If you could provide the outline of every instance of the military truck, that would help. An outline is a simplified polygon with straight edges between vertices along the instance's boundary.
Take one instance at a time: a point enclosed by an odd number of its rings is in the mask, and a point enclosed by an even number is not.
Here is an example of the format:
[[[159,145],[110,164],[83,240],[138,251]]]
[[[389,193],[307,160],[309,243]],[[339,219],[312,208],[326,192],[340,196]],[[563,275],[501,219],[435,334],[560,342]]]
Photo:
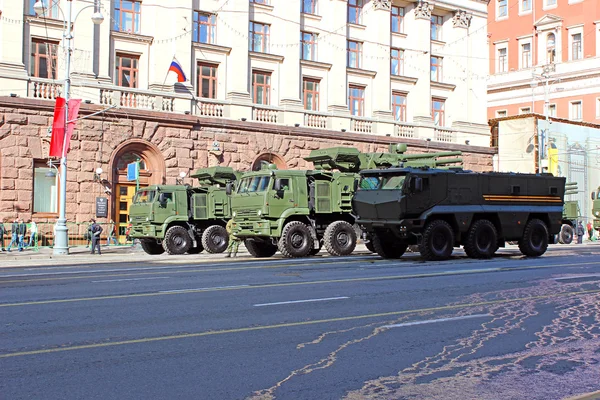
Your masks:
[[[593,229],[600,232],[600,187],[598,187],[596,191],[591,193],[592,205],[592,213],[594,218],[593,223]]]
[[[444,260],[450,257],[454,247],[462,246],[469,257],[483,259],[492,257],[499,247],[503,247],[506,241],[517,241],[521,252],[528,256],[539,256],[544,254],[552,237],[560,231],[565,190],[565,178],[555,177],[550,174],[476,173],[470,171],[423,168],[393,168],[385,170],[366,170],[361,172],[361,182],[353,200],[353,208],[357,215],[357,224],[372,235],[374,249],[382,258],[400,258],[409,245],[418,245],[421,256],[428,260]]]
[[[565,200],[563,208],[561,230],[554,241],[563,244],[568,244],[572,243],[574,236],[574,230],[576,226],[577,220],[581,217],[581,213],[578,200]],[[577,182],[567,182],[565,186],[565,196],[576,194],[578,189]]]
[[[278,250],[286,257],[301,257],[317,254],[323,245],[330,254],[338,256],[350,255],[356,247],[357,236],[354,226],[355,218],[352,212],[352,198],[359,177],[357,173],[360,169],[374,166],[388,167],[405,163],[416,166],[428,165],[433,166],[459,165],[461,152],[452,152],[421,154],[404,154],[408,147],[404,144],[390,145],[390,153],[362,153],[354,148],[338,147],[313,151],[304,159],[313,163],[315,170],[278,170],[272,165],[264,170],[245,173],[240,179],[235,192],[231,195],[234,233],[243,240],[249,253],[256,257],[270,257]]]
[[[228,247],[228,235],[224,227],[231,216],[231,204],[226,191],[227,184],[236,180],[238,175],[232,168],[216,166],[197,170],[191,177],[199,181],[197,188],[187,185],[154,185],[141,189],[137,192],[129,209],[130,221],[132,225],[131,237],[139,239],[143,250],[149,254],[161,254],[165,251],[169,254],[197,254],[204,250],[210,253],[221,253]]]

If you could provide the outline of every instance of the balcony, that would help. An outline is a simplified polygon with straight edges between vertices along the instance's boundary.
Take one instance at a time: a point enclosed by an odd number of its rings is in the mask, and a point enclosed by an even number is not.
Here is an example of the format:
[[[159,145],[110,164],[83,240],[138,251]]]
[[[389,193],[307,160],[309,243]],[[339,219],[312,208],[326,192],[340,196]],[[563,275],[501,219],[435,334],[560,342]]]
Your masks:
[[[49,79],[37,78],[30,78],[28,85],[28,97],[38,99],[53,100],[60,96],[62,92],[63,84],[62,82],[58,82],[54,80]]]
[[[441,127],[435,127],[434,130],[434,141],[451,143],[455,141],[455,132],[453,129]]]

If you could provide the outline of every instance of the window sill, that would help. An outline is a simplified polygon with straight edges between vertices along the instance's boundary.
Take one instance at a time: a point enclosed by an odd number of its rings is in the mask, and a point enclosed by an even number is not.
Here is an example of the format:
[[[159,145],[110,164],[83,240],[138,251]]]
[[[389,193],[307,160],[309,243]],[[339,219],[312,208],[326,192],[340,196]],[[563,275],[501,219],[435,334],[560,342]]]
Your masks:
[[[274,10],[274,6],[273,5],[257,3],[251,2],[250,5],[253,8],[261,9],[267,11],[271,12]]]
[[[496,21],[501,21],[508,20],[508,15],[504,16],[498,17],[497,16]]]
[[[55,19],[50,17],[46,18],[34,16],[25,16],[25,22],[35,26],[46,27],[54,28],[64,30],[66,25],[64,21]]]
[[[284,59],[284,56],[277,55],[266,53],[249,51],[249,56],[251,59],[255,59],[269,61],[273,62],[282,63]]]
[[[151,44],[155,37],[142,35],[138,34],[112,30],[111,33],[111,37],[115,39],[120,39],[126,41],[137,43],[142,42],[147,44]]]
[[[446,44],[446,42],[441,40],[433,39],[431,39],[431,43],[434,44],[442,46],[445,46]]]
[[[347,73],[349,74],[374,78],[378,72],[374,71],[366,70],[359,68],[357,68],[347,67]]]
[[[392,32],[392,36],[394,37],[407,38],[407,34],[402,32]]]
[[[419,78],[410,77],[402,75],[391,75],[391,81],[402,83],[411,84],[413,85],[417,83],[418,79]]]
[[[310,19],[316,21],[320,21],[322,20],[322,16],[321,15],[306,13],[302,13],[301,16],[307,19]]]
[[[311,67],[317,69],[325,70],[329,71],[331,69],[332,65],[333,64],[321,62],[309,60],[301,60],[300,62],[302,67]]]
[[[554,9],[555,9],[557,8],[557,4],[553,4],[555,5],[545,6],[542,7],[543,11]]]
[[[521,16],[530,15],[532,14],[532,10],[528,10],[526,11],[519,11],[518,15]]]
[[[435,89],[439,89],[443,90],[452,91],[456,88],[456,85],[455,84],[451,84],[434,81],[431,81],[431,87]]]
[[[351,22],[348,22],[348,26],[351,27],[361,30],[366,30],[366,26],[364,25]]]
[[[204,43],[198,42],[194,42],[193,44],[193,48],[209,52],[227,55],[229,55],[232,49],[231,47],[222,46],[214,44]]]

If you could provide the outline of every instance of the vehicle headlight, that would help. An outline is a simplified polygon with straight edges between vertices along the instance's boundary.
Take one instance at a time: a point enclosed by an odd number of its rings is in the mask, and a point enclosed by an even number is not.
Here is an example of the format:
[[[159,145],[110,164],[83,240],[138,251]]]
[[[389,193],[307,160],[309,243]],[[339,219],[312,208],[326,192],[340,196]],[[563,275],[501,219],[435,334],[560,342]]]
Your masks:
[[[595,214],[596,216],[600,216],[600,211],[596,211]]]
[[[232,215],[235,219],[236,215],[236,213],[237,212],[233,211]]]
[[[146,222],[149,222],[150,221],[149,217],[146,217]]]
[[[132,220],[133,221],[131,217],[129,219],[130,224],[131,222],[132,224]]]
[[[258,216],[260,217],[262,214],[262,210],[258,210],[257,213]]]

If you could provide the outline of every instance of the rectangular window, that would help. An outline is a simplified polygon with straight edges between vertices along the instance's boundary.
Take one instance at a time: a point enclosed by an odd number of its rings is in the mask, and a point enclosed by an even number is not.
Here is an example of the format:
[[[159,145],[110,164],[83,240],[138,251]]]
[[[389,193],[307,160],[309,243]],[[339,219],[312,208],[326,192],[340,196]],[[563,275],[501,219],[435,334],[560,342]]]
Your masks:
[[[394,119],[397,121],[406,122],[406,115],[407,97],[406,93],[392,92],[392,108]]]
[[[350,111],[351,115],[356,116],[364,116],[364,94],[365,90],[364,87],[351,85],[349,87],[349,96],[348,96]]]
[[[30,76],[34,77],[52,79],[57,79],[57,56],[58,44],[37,39],[33,39],[31,45],[30,70]]]
[[[117,54],[115,62],[115,85],[125,87],[134,88],[138,88],[139,59],[140,57],[123,54]]]
[[[497,14],[498,18],[508,17],[508,8],[507,1],[509,0],[497,0],[498,10]]]
[[[317,35],[313,33],[305,32],[301,32],[301,48],[302,52],[301,56],[303,60],[307,60],[316,61],[317,39]]]
[[[571,112],[570,119],[575,120],[582,120],[582,102],[580,101],[574,101],[576,102],[571,102]]]
[[[362,61],[362,43],[355,41],[348,40],[347,42],[348,50],[347,66],[351,68],[361,68],[362,64],[361,59]]]
[[[139,34],[140,32],[141,6],[141,1],[135,0],[114,0],[114,8],[113,23],[114,21],[113,29],[116,31]]]
[[[216,65],[212,64],[202,63],[198,63],[197,68],[197,89],[199,97],[215,99],[217,98],[217,73],[218,69]]]
[[[531,48],[531,43],[525,43],[521,45],[522,52],[522,56],[521,61],[522,65],[521,66],[523,69],[532,67]]]
[[[57,199],[58,187],[58,175],[55,169],[49,166],[46,161],[38,160],[34,160],[34,174],[33,203],[33,213],[57,213],[58,211]]]
[[[442,82],[442,61],[443,61],[442,57],[434,56],[431,57],[431,62],[430,66],[431,78],[430,76],[431,81]]]
[[[270,103],[270,92],[271,88],[270,83],[271,77],[271,73],[267,72],[253,71],[252,76],[253,100],[254,104],[269,105]]]
[[[202,12],[198,11],[194,11],[193,32],[193,41],[197,43],[201,43],[214,44],[216,41],[216,15]]]
[[[432,98],[432,118],[435,126],[445,126],[445,100],[437,98]]]
[[[348,23],[361,24],[362,20],[362,16],[363,0],[348,0]]]
[[[507,115],[507,111],[505,110],[498,110],[500,111],[496,111],[496,116],[497,118],[506,117]]]
[[[431,40],[435,40],[440,41],[442,40],[442,32],[443,20],[443,16],[432,15],[431,18]]]
[[[405,11],[404,7],[392,6],[391,9],[391,31],[397,33],[404,33],[404,21]]]
[[[44,12],[42,17],[47,18],[60,19],[59,8],[59,0],[40,0],[44,7]],[[28,0],[29,4],[29,9],[28,13],[31,15],[36,15],[33,7],[38,0]]]
[[[579,33],[571,35],[572,47],[572,60],[578,60],[582,58],[582,37],[581,33]]]
[[[269,33],[269,25],[259,23],[251,21],[249,25],[249,50],[255,52],[268,53]]]
[[[520,107],[519,114],[527,114],[531,113],[531,108],[529,107],[522,107],[521,109]]]
[[[319,111],[319,80],[314,79],[303,78],[303,97],[304,109],[312,111]]]
[[[545,0],[545,5],[546,7],[551,6],[555,6],[557,4],[557,0]]]
[[[250,0],[250,3],[262,4],[266,5],[269,4],[268,1],[269,0]]]
[[[404,75],[404,50],[392,48],[391,51],[391,74],[397,76]]]
[[[499,48],[497,51],[497,73],[502,73],[507,72],[508,67],[507,52],[507,48]]]
[[[557,113],[556,104],[549,104],[548,107],[548,115],[552,117],[556,117],[557,115]]]
[[[521,12],[526,12],[531,11],[531,7],[532,5],[531,0],[521,0]]]
[[[317,0],[301,0],[302,2],[302,13],[311,14],[316,14],[316,6]]]

